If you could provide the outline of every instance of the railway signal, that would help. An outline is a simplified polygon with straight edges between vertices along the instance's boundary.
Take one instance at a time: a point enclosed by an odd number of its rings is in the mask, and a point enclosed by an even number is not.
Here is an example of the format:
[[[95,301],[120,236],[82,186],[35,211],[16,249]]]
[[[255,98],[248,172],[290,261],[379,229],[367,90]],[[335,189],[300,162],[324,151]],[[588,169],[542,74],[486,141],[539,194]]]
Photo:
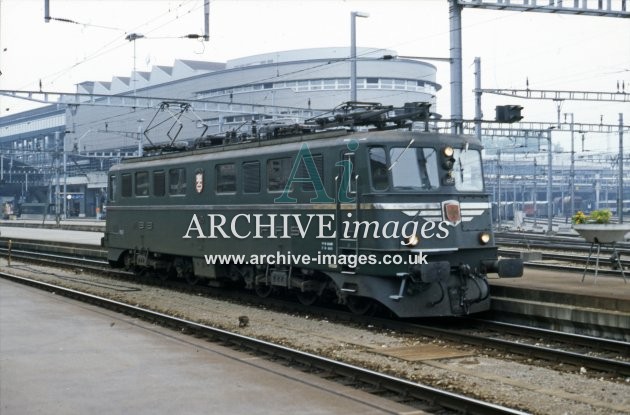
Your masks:
[[[505,105],[501,106],[496,106],[496,115],[495,120],[498,122],[508,123],[512,123],[520,121],[523,117],[521,114],[522,106],[516,105]]]

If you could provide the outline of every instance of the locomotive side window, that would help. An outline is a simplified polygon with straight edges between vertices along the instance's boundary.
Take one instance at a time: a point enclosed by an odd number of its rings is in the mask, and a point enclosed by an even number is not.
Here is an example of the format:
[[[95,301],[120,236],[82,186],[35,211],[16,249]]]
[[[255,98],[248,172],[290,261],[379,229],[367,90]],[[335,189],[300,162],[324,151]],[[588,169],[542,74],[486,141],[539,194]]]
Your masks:
[[[437,158],[437,151],[433,148],[425,148],[401,147],[390,149],[390,157],[391,163],[389,168],[392,175],[392,182],[395,189],[402,190],[429,190],[439,188],[439,182]]]
[[[116,175],[110,175],[109,178],[109,201],[111,202],[116,200],[117,194],[117,180]]]
[[[227,193],[236,192],[236,172],[234,163],[216,165],[216,189],[217,193]]]
[[[169,170],[169,195],[181,195],[186,194],[186,170],[183,168],[175,168]]]
[[[385,149],[382,147],[371,147],[369,150],[370,162],[370,166],[372,185],[375,190],[386,190],[389,185],[388,181],[387,164]]]
[[[456,189],[462,191],[482,191],[483,187],[482,166],[480,152],[476,150],[455,149],[454,156],[455,162],[453,169]]]
[[[267,161],[267,187],[269,191],[282,191],[285,187],[291,171],[291,158],[281,158],[279,159],[271,159]]]
[[[149,175],[147,171],[140,171],[135,173],[135,196],[149,196]]]
[[[166,189],[165,180],[165,172],[162,170],[158,171],[153,171],[153,195],[160,197],[165,195],[165,187]]]
[[[312,180],[309,182],[304,182],[302,189],[305,191],[315,191],[314,183],[324,183],[324,168],[323,155],[319,154],[316,154],[308,161],[305,156],[304,161],[299,164],[297,173],[296,178],[309,178]],[[318,175],[320,180],[311,176],[311,175],[306,164],[307,162],[315,166]]]
[[[256,161],[250,162],[243,163],[243,193],[259,193],[260,191],[261,180],[260,179],[260,162]]]
[[[126,173],[121,175],[121,193],[122,197],[131,197],[132,195],[132,176],[130,173]]]

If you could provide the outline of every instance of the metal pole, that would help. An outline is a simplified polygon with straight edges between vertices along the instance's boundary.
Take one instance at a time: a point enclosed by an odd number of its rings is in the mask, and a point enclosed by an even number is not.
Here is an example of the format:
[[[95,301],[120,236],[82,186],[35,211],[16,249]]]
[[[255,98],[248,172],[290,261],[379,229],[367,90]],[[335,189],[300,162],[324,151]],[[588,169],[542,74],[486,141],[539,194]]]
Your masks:
[[[133,95],[136,96],[136,69],[136,39],[134,39],[133,42],[133,81],[132,79],[133,85]]]
[[[623,223],[624,219],[623,214],[623,198],[624,200],[623,177],[624,172],[623,169],[623,113],[619,113],[619,162],[618,191],[618,209],[619,223]]]
[[[60,134],[59,131],[55,131],[55,183],[56,181],[55,190],[55,209],[56,221],[59,225],[60,217],[60,209],[61,211],[60,202],[60,169],[59,138]]]
[[[600,174],[598,173],[596,174],[595,175],[595,205],[592,210],[599,210],[600,200],[601,183],[600,182]]]
[[[501,176],[502,172],[501,157],[501,151],[499,148],[497,151],[497,181],[498,193],[497,210],[498,214],[498,218],[497,225],[499,230],[501,226],[501,205],[502,197],[501,190],[502,192],[501,185]]]
[[[574,137],[574,114],[570,112],[570,121],[571,143],[571,153],[570,176],[570,211],[569,215],[572,216],[575,212],[575,160]]]
[[[475,57],[474,61],[475,69],[475,133],[477,138],[481,141],[481,123],[482,119],[481,98],[482,94],[481,89],[481,80],[480,57]]]
[[[533,192],[532,197],[533,201],[534,219],[534,226],[537,226],[537,160],[535,157],[534,161],[534,165],[533,184]]]
[[[351,79],[350,83],[351,93],[351,101],[357,101],[357,87],[356,83],[357,77],[356,46],[356,17],[362,17],[367,18],[370,14],[356,11],[351,11],[351,54],[350,58],[351,68]]]
[[[204,0],[204,35],[203,37],[205,41],[209,41],[209,31],[210,9],[210,0]]]
[[[457,0],[449,0],[450,45],[450,58],[451,62],[450,71],[451,78],[450,82],[451,92],[451,118],[452,120],[451,133],[456,134],[463,133],[463,109],[462,86],[462,50],[461,27],[461,12],[462,8],[459,4]]]
[[[63,197],[64,203],[64,216],[63,214],[64,219],[68,219],[68,210],[67,189],[67,154],[64,148],[63,159],[63,170],[64,176],[63,191],[64,199]]]
[[[553,209],[552,206],[552,143],[551,130],[548,130],[548,169],[547,198],[547,206],[548,224],[548,228],[547,232],[551,233],[553,229],[552,224]]]

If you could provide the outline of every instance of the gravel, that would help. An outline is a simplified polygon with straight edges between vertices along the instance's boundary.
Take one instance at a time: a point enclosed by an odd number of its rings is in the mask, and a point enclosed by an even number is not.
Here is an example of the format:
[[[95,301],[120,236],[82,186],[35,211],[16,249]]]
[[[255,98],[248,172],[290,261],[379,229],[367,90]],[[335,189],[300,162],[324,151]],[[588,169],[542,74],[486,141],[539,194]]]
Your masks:
[[[133,281],[109,280],[105,277],[74,271],[30,265],[14,265],[9,268],[4,260],[0,260],[0,270],[58,284],[97,295],[140,306],[249,336],[284,345],[465,395],[536,414],[630,414],[630,379],[613,380],[592,376],[583,368],[558,370],[557,366],[545,367],[539,364],[528,364],[527,359],[514,359],[500,354],[488,355],[480,354],[476,349],[428,338],[420,338],[370,326],[360,327],[333,322],[307,315],[292,315],[256,306],[249,306],[229,301],[138,284]],[[451,352],[460,352],[458,357],[412,361],[384,354],[399,347],[424,346]]]

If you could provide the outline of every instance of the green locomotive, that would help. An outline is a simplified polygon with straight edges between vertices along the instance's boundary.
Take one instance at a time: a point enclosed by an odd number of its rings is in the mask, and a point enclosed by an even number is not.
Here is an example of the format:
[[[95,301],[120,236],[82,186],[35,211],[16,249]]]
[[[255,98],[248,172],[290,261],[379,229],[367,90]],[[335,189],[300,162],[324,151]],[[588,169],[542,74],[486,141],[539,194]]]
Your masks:
[[[360,132],[334,130],[282,138],[253,140],[229,145],[219,145],[126,160],[109,171],[109,202],[104,244],[111,265],[139,272],[145,271],[213,285],[237,284],[264,297],[279,289],[294,292],[305,305],[323,299],[347,305],[352,311],[363,314],[379,303],[401,317],[448,316],[487,311],[490,303],[487,273],[497,273],[503,277],[521,277],[523,268],[521,260],[499,259],[492,235],[489,197],[484,187],[481,158],[481,144],[475,137],[399,130]]]

